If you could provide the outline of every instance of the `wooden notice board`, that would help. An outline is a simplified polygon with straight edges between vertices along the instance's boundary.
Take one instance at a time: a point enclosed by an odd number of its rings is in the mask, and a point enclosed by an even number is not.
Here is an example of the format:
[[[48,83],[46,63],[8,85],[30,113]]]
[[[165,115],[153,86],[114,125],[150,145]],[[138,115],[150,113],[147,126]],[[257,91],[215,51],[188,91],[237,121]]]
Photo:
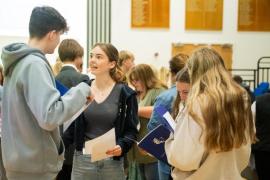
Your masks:
[[[270,31],[270,0],[239,0],[238,11],[238,30],[241,31]]]
[[[172,46],[172,56],[173,56],[179,53],[183,53],[188,55],[190,56],[194,50],[195,50],[199,48],[207,46],[208,47],[212,48],[218,52],[220,54],[224,61],[225,65],[227,69],[231,69],[232,67],[232,45],[230,44],[213,44],[209,45],[205,44],[192,44],[186,43],[188,44],[180,43],[173,43]]]
[[[188,30],[222,30],[223,10],[223,0],[186,0],[186,13],[185,28]]]
[[[131,27],[136,28],[169,28],[169,15],[170,7],[169,9],[170,4],[170,0],[132,0],[131,9]]]

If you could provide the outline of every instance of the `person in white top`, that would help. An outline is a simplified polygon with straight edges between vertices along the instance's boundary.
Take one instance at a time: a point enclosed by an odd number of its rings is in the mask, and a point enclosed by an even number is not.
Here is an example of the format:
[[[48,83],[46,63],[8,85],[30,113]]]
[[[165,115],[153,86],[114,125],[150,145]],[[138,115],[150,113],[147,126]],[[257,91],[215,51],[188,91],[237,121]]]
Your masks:
[[[174,168],[172,174],[173,180],[236,180],[245,179],[240,175],[244,169],[248,164],[251,150],[251,144],[255,139],[255,130],[251,111],[249,98],[245,90],[232,80],[231,76],[225,68],[223,60],[217,52],[208,48],[203,48],[194,52],[188,61],[187,66],[190,77],[191,86],[185,108],[182,114],[177,117],[177,123],[175,131],[165,143],[165,148],[168,161]]]

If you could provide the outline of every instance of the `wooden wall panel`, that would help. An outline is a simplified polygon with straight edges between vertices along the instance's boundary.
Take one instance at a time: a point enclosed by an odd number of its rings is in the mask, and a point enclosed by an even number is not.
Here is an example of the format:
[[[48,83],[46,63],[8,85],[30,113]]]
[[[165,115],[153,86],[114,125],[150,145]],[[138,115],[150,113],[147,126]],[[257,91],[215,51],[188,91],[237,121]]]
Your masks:
[[[232,67],[232,52],[233,54],[232,45],[230,44],[213,44],[209,45],[205,44],[201,44],[181,43],[173,43],[172,46],[172,56],[174,56],[179,53],[183,53],[189,55],[191,55],[193,51],[199,48],[207,46],[216,50],[222,57],[224,61],[225,65],[227,69],[231,69]]]
[[[270,0],[239,0],[238,9],[238,30],[241,31],[270,31]]]
[[[170,0],[132,0],[131,15],[131,27],[136,28],[169,28],[169,21],[170,7],[169,9],[170,4]]]
[[[222,21],[223,15],[223,0],[206,0],[208,1],[202,0],[186,0],[186,15],[185,26],[187,30],[222,30],[222,25],[223,19]]]

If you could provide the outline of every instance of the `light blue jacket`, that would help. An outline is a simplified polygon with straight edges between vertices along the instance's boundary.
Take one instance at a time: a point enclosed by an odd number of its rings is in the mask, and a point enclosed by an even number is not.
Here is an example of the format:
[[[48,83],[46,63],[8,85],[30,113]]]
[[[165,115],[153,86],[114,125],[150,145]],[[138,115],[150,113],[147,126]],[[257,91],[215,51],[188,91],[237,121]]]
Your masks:
[[[150,131],[156,127],[160,124],[163,124],[164,120],[157,112],[156,107],[160,106],[160,105],[167,109],[170,113],[172,110],[172,104],[177,94],[176,86],[174,86],[160,94],[156,99],[154,104],[154,108],[151,117],[147,126],[148,130]],[[162,173],[169,174],[170,174],[170,166],[165,163],[161,162],[163,161],[158,161],[159,169]]]
[[[169,89],[161,93],[155,100],[154,107],[151,117],[147,126],[148,130],[150,131],[152,130],[160,124],[163,124],[163,117],[160,116],[157,112],[157,111],[156,107],[161,106],[162,106],[170,112],[172,111],[172,104],[174,100],[176,97],[177,93],[176,86],[174,86]]]

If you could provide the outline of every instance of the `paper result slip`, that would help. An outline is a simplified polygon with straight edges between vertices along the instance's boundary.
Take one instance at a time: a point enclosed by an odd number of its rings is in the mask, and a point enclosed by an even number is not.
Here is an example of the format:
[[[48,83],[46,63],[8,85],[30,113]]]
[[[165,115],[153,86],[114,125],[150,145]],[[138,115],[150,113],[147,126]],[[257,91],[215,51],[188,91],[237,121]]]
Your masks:
[[[108,155],[107,156],[106,151],[115,147],[116,145],[115,128],[113,128],[104,134],[96,138],[85,142],[85,147],[84,154],[90,154],[91,156],[91,162],[99,161],[100,160],[110,157],[112,157],[112,155]]]

